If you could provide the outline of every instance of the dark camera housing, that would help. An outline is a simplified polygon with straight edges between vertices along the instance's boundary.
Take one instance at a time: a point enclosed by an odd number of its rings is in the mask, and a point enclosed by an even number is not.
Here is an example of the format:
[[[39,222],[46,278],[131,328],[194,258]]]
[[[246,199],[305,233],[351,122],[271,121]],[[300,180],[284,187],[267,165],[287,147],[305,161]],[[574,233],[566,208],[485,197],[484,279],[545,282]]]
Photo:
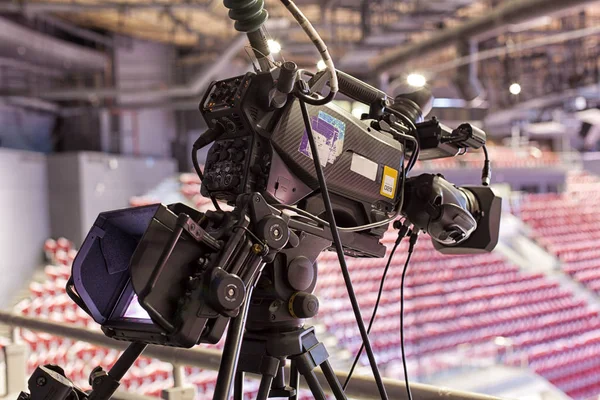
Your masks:
[[[223,332],[210,336],[211,329],[205,329],[209,320],[221,330],[225,329],[228,319],[215,312],[202,301],[202,263],[198,260],[205,260],[220,249],[220,243],[205,232],[196,221],[200,221],[202,214],[182,204],[175,204],[168,207],[159,204],[100,213],[73,263],[72,277],[68,284],[68,291],[71,295],[76,294],[78,303],[102,328],[105,334],[116,339],[182,347],[191,347],[201,342],[216,342]],[[198,278],[190,284],[194,275]]]
[[[443,254],[475,254],[491,252],[497,245],[499,238],[499,231],[501,215],[502,199],[494,194],[492,190],[488,187],[478,186],[463,186],[462,189],[471,193],[476,199],[478,203],[477,229],[470,235],[470,237],[458,245],[454,246],[445,246],[440,243],[433,241],[434,248]]]

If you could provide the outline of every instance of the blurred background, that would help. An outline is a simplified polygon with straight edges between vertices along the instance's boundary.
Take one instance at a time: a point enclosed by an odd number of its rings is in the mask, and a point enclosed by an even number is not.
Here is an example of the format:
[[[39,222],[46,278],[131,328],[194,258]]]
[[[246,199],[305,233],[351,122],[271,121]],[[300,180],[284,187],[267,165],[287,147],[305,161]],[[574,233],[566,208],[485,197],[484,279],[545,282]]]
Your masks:
[[[407,281],[405,333],[410,380],[507,398],[532,399],[597,398],[600,394],[600,201],[600,2],[591,0],[296,0],[326,42],[337,67],[394,96],[425,85],[435,97],[432,115],[453,128],[466,121],[485,129],[494,171],[494,189],[504,198],[501,242],[492,254],[472,256],[441,256],[425,238],[418,243]],[[211,205],[199,195],[199,179],[192,172],[190,155],[192,144],[206,128],[197,107],[210,81],[242,74],[252,69],[246,38],[235,31],[222,2],[207,0],[0,0],[0,308],[14,313],[98,330],[97,326],[67,298],[63,288],[75,253],[99,212],[134,205],[183,202],[205,211]],[[118,351],[67,338],[23,329],[17,335],[7,326],[0,333],[0,397],[16,390],[12,382],[9,350],[15,341],[26,347],[22,377],[42,363],[60,363],[76,382],[87,387],[87,375],[96,364],[114,364]],[[322,307],[315,321],[321,339],[330,347],[335,369],[347,370],[361,343],[335,259],[327,253],[320,262],[318,291]],[[399,342],[399,279],[407,245],[400,246],[371,338],[384,376],[403,380]],[[270,47],[277,60],[291,60],[312,72],[324,68],[311,42],[278,1],[267,1]],[[143,358],[124,380],[124,390],[155,397],[174,384],[172,364]],[[456,184],[478,184],[483,156],[477,152],[460,157],[419,163],[414,172],[440,172]],[[364,316],[371,313],[385,260],[349,261]],[[195,387],[198,399],[211,398],[217,372],[187,365],[184,382]],[[359,118],[367,107],[338,95],[337,104]],[[365,357],[357,373],[370,374]],[[390,248],[396,236],[391,232],[385,242]]]

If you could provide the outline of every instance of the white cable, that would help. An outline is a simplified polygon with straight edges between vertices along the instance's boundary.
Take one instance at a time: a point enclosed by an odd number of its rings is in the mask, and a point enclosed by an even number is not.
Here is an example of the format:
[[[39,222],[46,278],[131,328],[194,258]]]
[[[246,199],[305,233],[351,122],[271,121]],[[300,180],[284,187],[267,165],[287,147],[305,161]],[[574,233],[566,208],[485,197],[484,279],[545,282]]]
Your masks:
[[[330,80],[329,84],[331,92],[338,93],[339,87],[337,73],[332,59],[325,43],[322,39],[319,34],[310,22],[292,0],[281,0],[281,1],[286,7],[310,39],[313,42],[326,66],[326,70],[330,72]]]

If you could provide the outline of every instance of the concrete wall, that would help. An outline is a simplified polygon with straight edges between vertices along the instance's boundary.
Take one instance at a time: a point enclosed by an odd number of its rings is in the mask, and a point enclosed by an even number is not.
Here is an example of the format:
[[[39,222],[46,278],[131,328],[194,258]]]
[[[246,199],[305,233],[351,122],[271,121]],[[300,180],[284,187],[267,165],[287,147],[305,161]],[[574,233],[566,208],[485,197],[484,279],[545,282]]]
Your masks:
[[[81,152],[83,153],[57,154],[49,156],[48,178],[50,187],[50,209],[51,231],[53,237],[64,236],[80,245],[99,213],[104,211],[128,207],[131,196],[141,195],[158,185],[163,180],[176,174],[176,164],[174,160],[164,159],[117,156],[100,153]]]
[[[120,120],[121,144],[121,153],[132,155],[147,155],[161,157],[171,157],[171,142],[176,138],[176,122],[174,110],[147,108],[127,110],[127,104],[138,103],[150,103],[160,101],[161,97],[142,97],[133,95],[119,96],[118,102],[123,108],[117,116]],[[175,57],[175,50],[172,46],[128,38],[129,45],[118,47],[115,52],[115,77],[117,86],[126,89],[146,88],[153,87],[159,88],[169,86],[171,79],[171,65]]]
[[[30,279],[33,272],[42,262],[42,247],[45,240],[50,234],[48,200],[48,190],[46,178],[46,158],[43,154],[4,149],[0,149],[0,219],[2,226],[0,230],[0,308],[8,306],[11,300],[23,286],[24,282]]]
[[[589,172],[596,175],[600,175],[600,152],[591,152],[589,153],[583,153],[581,157],[582,158],[583,168]]]
[[[0,104],[0,146],[15,149],[45,152],[52,151],[52,145],[51,134],[55,121],[55,116],[49,113],[28,110],[18,107]]]

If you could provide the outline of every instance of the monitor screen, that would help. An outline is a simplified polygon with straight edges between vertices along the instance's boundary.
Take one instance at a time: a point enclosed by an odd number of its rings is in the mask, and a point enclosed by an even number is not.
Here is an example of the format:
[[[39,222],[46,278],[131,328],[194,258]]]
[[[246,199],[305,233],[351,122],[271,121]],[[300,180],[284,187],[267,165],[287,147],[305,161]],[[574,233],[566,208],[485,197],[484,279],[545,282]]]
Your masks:
[[[141,306],[138,301],[138,297],[134,294],[125,312],[121,318],[128,319],[139,319],[150,320],[150,317],[146,311]]]

